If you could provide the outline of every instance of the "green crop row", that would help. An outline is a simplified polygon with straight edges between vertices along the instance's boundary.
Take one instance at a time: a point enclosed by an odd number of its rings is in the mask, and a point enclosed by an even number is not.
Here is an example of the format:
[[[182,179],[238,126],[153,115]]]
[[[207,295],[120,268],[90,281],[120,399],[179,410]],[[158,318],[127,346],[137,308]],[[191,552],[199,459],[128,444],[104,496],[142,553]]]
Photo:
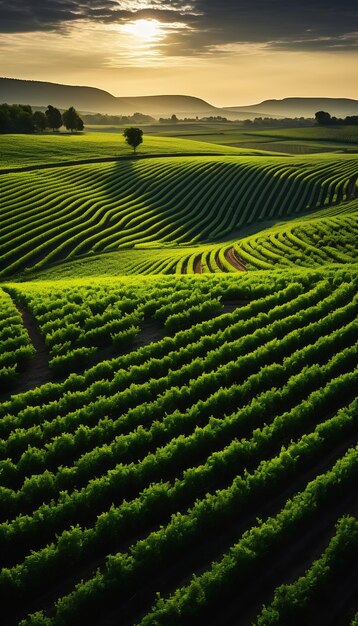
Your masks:
[[[214,563],[211,568],[200,576],[194,576],[186,587],[179,588],[169,599],[159,599],[151,612],[140,621],[141,626],[148,626],[154,623],[159,626],[173,626],[179,623],[183,625],[191,623],[193,618],[204,621],[215,608],[221,606],[240,587],[245,588],[245,580],[252,572],[268,565],[268,554],[275,560],[275,555],[300,537],[304,529],[308,529],[329,505],[332,498],[340,498],[352,488],[358,476],[358,448],[351,448],[342,459],[338,461],[332,469],[309,483],[304,491],[294,496],[275,517],[271,517],[248,530],[221,560]],[[103,598],[106,587],[102,587],[102,593],[96,589],[101,573],[95,578],[79,587],[76,591],[59,602],[56,616],[43,623],[58,624],[71,623],[72,616],[87,611],[83,607],[83,595],[92,586],[95,602]],[[111,591],[118,590],[117,584],[121,578],[122,560],[115,557],[108,560],[107,568],[108,575],[112,574],[112,585],[108,584],[108,597]],[[335,429],[331,420],[320,428],[322,434],[326,431],[328,439]],[[281,454],[288,466],[295,461],[289,448]],[[312,443],[319,440],[316,433],[311,435]],[[342,413],[352,416],[352,409]],[[309,446],[309,436],[303,440]],[[105,579],[104,573],[101,581]]]
[[[4,571],[0,581],[0,587],[7,596],[18,589],[21,581],[21,593],[31,593],[41,588],[41,584],[39,563],[43,562],[41,569],[41,576],[54,582],[60,574],[59,566],[63,558],[67,558],[69,548],[74,562],[82,565],[105,549],[113,549],[119,541],[123,542],[126,536],[134,532],[143,532],[146,528],[166,519],[171,513],[194,502],[196,498],[205,494],[205,488],[209,480],[212,490],[235,478],[238,472],[249,466],[255,467],[266,456],[279,452],[283,442],[309,428],[318,420],[317,409],[326,410],[337,398],[337,393],[346,393],[354,387],[356,376],[345,375],[331,381],[323,391],[314,391],[303,401],[287,412],[277,416],[270,425],[255,429],[251,439],[234,440],[222,449],[210,455],[203,465],[186,469],[182,479],[177,479],[172,486],[158,482],[145,489],[138,497],[117,507],[112,506],[107,512],[100,515],[92,528],[81,531],[78,526],[62,533],[54,543],[26,557],[24,563]],[[299,386],[299,374],[280,392],[286,406]],[[240,419],[250,419],[264,410],[261,402],[255,402],[240,412]],[[212,435],[218,436],[224,425],[218,420],[211,424]],[[277,393],[270,391],[265,394],[267,407],[277,400]],[[199,431],[190,438],[200,444],[201,437]],[[17,535],[17,541],[23,542],[23,531]],[[35,534],[32,523],[31,535]],[[160,456],[165,457],[164,449]],[[170,450],[166,452],[169,459]]]
[[[159,414],[171,409],[189,405],[190,401],[198,400],[230,380],[240,372],[248,374],[257,370],[265,358],[273,358],[271,347],[291,331],[295,332],[304,325],[319,319],[322,314],[331,313],[335,306],[346,305],[354,290],[350,285],[344,284],[327,297],[329,285],[320,283],[308,293],[299,295],[273,308],[268,315],[264,313],[248,321],[245,328],[238,323],[234,327],[230,343],[221,344],[222,335],[218,335],[212,350],[207,352],[206,357],[199,355],[193,358],[189,349],[189,358],[175,370],[175,355],[170,355],[164,362],[164,370],[154,361],[154,368],[158,368],[156,377],[151,377],[146,364],[138,373],[139,385],[136,381],[136,369],[123,378],[120,374],[107,389],[107,393],[99,393],[99,387],[95,384],[95,398],[89,403],[88,393],[84,392],[83,399],[79,397],[73,411],[69,410],[69,404],[65,404],[66,414],[62,417],[53,418],[55,407],[53,403],[41,407],[42,424],[12,432],[9,439],[2,445],[2,455],[17,454],[31,445],[42,444],[64,432],[72,432],[85,421],[87,426],[93,426],[102,418],[120,418],[118,424],[122,433],[153,419],[154,410]],[[342,309],[343,316],[354,315],[356,308],[356,298],[353,303]],[[25,415],[30,416],[37,421],[39,410],[28,408]],[[249,369],[245,370],[241,360],[235,362],[235,358],[246,354],[245,363]],[[259,348],[262,352],[261,363],[256,353]],[[146,411],[138,406],[146,402]],[[310,334],[310,325],[303,331]],[[301,307],[311,305],[302,313]],[[182,396],[181,404],[177,404],[179,395]],[[335,324],[334,318],[325,322]],[[76,402],[76,396],[71,395],[71,400]],[[131,381],[130,387],[126,383],[126,379]],[[209,345],[203,340],[202,347]],[[290,346],[288,339],[285,345]],[[47,414],[50,419],[45,421]]]
[[[292,159],[263,158],[203,157],[145,160],[132,163],[102,164],[7,175],[2,177],[3,225],[0,242],[3,251],[0,261],[2,275],[10,275],[28,268],[40,268],[51,263],[82,255],[153,243],[198,243],[228,236],[232,231],[258,221],[302,213],[352,196],[351,181],[356,169],[356,159],[337,156],[333,159]],[[153,271],[157,272],[166,271],[169,257],[154,261]],[[187,271],[194,271],[193,261],[191,256]],[[171,263],[171,271],[175,271],[175,265]]]
[[[7,391],[12,387],[18,378],[20,372],[26,368],[35,352],[28,333],[23,324],[22,316],[7,293],[0,289],[0,392]]]
[[[13,283],[4,287],[18,305],[34,317],[51,347],[58,345],[57,336],[69,341],[76,326],[85,334],[140,313],[142,326],[174,333],[64,379],[12,397],[0,405],[1,425],[0,498],[1,502],[0,545],[2,566],[0,590],[4,619],[31,624],[77,624],[106,616],[128,614],[128,622],[169,624],[202,622],[232,595],[236,580],[222,555],[255,530],[255,515],[275,515],[285,501],[343,455],[355,443],[358,381],[357,284],[353,268],[289,272],[215,275],[76,281],[61,283]],[[292,546],[299,533],[318,532],[327,512],[347,500],[356,476],[350,468],[331,481],[332,490],[317,486],[317,504],[312,496],[312,509],[303,506],[303,517],[291,526],[287,517],[268,553],[260,553],[260,540],[253,544],[252,577],[260,576],[263,564],[274,557],[276,546]],[[228,258],[222,245],[222,255],[213,247],[202,259],[210,271]],[[203,602],[196,603],[196,590],[211,580]],[[154,590],[173,595],[150,608],[155,599]],[[221,558],[220,577],[210,562]],[[129,339],[119,334],[119,345]],[[257,594],[257,614],[262,605]],[[138,327],[122,330],[137,333]],[[71,349],[61,355],[71,358]],[[337,509],[337,517],[348,509]],[[145,597],[137,593],[143,586]],[[199,570],[200,578],[190,577]],[[205,310],[209,319],[202,322]]]
[[[168,561],[179,557],[183,550],[192,550],[225,528],[240,507],[241,515],[250,510],[251,503],[265,492],[265,497],[274,496],[290,483],[293,476],[306,467],[318,462],[322,453],[329,451],[352,432],[356,408],[356,403],[318,426],[315,431],[282,450],[278,456],[261,463],[256,471],[235,478],[230,486],[198,501],[186,513],[174,515],[169,523],[131,546],[129,553],[120,553],[108,556],[105,569],[96,573],[92,578],[78,585],[74,591],[57,601],[55,616],[48,619],[49,624],[74,624],[87,619],[95,611],[98,618],[103,611],[122,602],[142,584],[154,569],[158,575],[160,567],[164,572]],[[287,503],[272,525],[273,520],[269,519],[260,529],[262,535],[267,530],[266,542],[259,541],[256,529],[249,531],[247,536],[253,539],[255,547],[252,553],[257,558],[263,555],[259,548],[269,540],[277,544],[278,539],[282,539],[302,526],[303,519],[314,517],[336,494],[340,496],[352,487],[357,476],[357,451],[352,447],[330,472],[315,479],[303,493]],[[184,622],[186,605],[189,613],[207,609],[213,599],[218,600],[220,592],[227,592],[228,582],[236,579],[241,568],[245,568],[248,559],[239,558],[241,544],[246,538],[245,534],[241,541],[233,547],[229,555],[211,571],[203,574],[199,582],[205,585],[204,601],[195,602],[196,595],[191,594],[188,589],[180,589],[166,602],[160,601],[154,616],[150,614],[141,623],[154,623],[170,625]],[[236,566],[235,577],[232,571],[234,562]],[[315,497],[319,502],[319,508],[315,503]],[[197,578],[192,584],[199,583]]]
[[[296,581],[289,585],[282,585],[275,590],[274,598],[270,606],[264,608],[257,620],[257,626],[284,626],[288,624],[295,626],[299,626],[312,620],[317,612],[315,602],[319,602],[324,595],[329,604],[328,594],[332,589],[332,585],[351,576],[350,568],[356,572],[358,548],[358,521],[356,517],[348,516],[341,519],[336,526],[336,533],[320,558],[314,562],[308,571]]]
[[[162,375],[169,370],[172,357],[184,365],[196,356],[200,356],[206,348],[204,335],[214,335],[211,346],[213,348],[228,337],[235,337],[231,334],[240,328],[234,325],[242,320],[247,322],[245,328],[257,328],[265,322],[265,318],[254,319],[256,316],[297,296],[305,287],[299,283],[288,284],[284,277],[278,277],[276,285],[277,291],[270,295],[273,287],[260,281],[255,289],[255,283],[241,286],[231,280],[222,283],[221,292],[229,297],[234,295],[251,300],[246,306],[240,307],[233,312],[196,325],[185,331],[178,332],[174,337],[168,337],[143,347],[136,351],[110,361],[100,363],[82,376],[74,375],[62,383],[45,385],[37,390],[18,395],[14,399],[0,405],[1,422],[0,427],[3,436],[11,430],[18,427],[27,427],[38,423],[39,407],[41,405],[41,422],[50,416],[52,421],[55,413],[59,416],[81,406],[88,405],[94,397],[106,395],[111,391],[111,386],[107,389],[105,381],[113,381],[113,388],[117,391],[146,376],[144,372],[148,369],[148,375],[152,378],[157,378],[156,372]],[[212,289],[210,293],[215,294],[214,287],[211,277],[209,285]],[[46,404],[51,401],[52,406],[47,413]],[[331,289],[327,282],[327,292]]]

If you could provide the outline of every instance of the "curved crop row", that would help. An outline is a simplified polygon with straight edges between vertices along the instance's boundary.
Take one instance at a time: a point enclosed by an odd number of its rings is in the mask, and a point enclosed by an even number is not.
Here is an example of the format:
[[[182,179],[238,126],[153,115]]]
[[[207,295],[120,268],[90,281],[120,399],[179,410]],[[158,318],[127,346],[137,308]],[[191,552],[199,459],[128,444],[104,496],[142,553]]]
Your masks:
[[[281,159],[269,157],[236,158],[232,157],[202,157],[147,160],[136,162],[82,166],[6,175],[1,178],[2,211],[0,243],[2,250],[0,265],[2,275],[10,275],[28,268],[38,268],[78,256],[147,244],[182,243],[197,243],[224,237],[234,230],[264,220],[304,213],[354,196],[356,187],[351,185],[356,171],[356,159],[341,156],[334,159]],[[165,270],[166,263],[159,261],[153,271],[160,272]],[[188,265],[188,271],[196,272],[192,259]],[[212,258],[204,267],[214,271]]]

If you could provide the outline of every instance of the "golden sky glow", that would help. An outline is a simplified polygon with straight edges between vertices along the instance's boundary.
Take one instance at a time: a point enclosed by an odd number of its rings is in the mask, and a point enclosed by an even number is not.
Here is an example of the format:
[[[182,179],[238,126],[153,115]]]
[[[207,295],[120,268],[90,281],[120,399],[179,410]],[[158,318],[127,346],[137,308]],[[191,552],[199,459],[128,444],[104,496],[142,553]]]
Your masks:
[[[42,0],[13,0],[0,8],[0,57],[1,75],[9,77],[96,86],[122,96],[182,93],[201,97],[218,106],[248,104],[271,98],[301,96],[358,98],[356,75],[357,63],[357,35],[354,23],[357,13],[354,0],[345,0],[345,9],[339,10],[336,0],[326,0],[323,14],[320,0],[301,0],[300,5],[280,0],[265,4],[260,0],[226,0],[225,4],[220,0],[85,0],[79,4],[73,0],[58,0],[54,3]]]
[[[156,42],[160,41],[163,37],[162,27],[161,23],[156,20],[147,20],[143,19],[130,22],[122,27],[123,31],[128,33],[138,39],[142,42]]]

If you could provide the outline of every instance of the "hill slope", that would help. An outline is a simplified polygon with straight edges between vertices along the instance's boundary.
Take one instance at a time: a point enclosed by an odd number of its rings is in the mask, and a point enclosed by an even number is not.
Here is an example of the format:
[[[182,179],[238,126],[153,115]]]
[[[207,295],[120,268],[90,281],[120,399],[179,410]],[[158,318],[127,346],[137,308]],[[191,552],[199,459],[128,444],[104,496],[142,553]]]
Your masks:
[[[158,116],[170,115],[174,113],[178,115],[217,115],[217,109],[203,100],[194,97],[182,95],[168,95],[129,97],[116,97],[106,91],[92,87],[64,85],[46,82],[18,80],[19,79],[0,78],[0,102],[15,103],[25,103],[34,106],[43,106],[50,103],[62,109],[72,105],[79,110],[116,114],[132,114],[136,112]]]
[[[129,248],[142,244],[171,245],[210,242],[231,238],[248,226],[307,212],[354,196],[356,192],[357,160],[354,156],[337,155],[333,158],[324,156],[299,158],[208,156],[173,157],[124,161],[118,163],[85,165],[3,174],[0,181],[2,198],[0,271],[3,277],[12,275],[27,268],[39,268],[80,255]]]
[[[3,138],[7,162],[20,168],[14,172],[0,171],[0,279],[11,275],[14,282],[0,283],[0,593],[3,624],[27,626],[134,626],[223,626],[228,624],[357,626],[358,521],[357,512],[358,449],[357,445],[358,389],[357,196],[358,155],[244,156],[233,148],[213,146],[229,153],[213,156],[168,154],[168,147],[208,150],[205,143],[148,137],[148,149],[166,149],[167,156],[122,159],[109,163],[74,164],[74,156],[112,153],[121,146],[115,134],[111,140],[64,136]]]
[[[344,117],[351,115],[358,115],[358,100],[343,98],[287,98],[280,100],[266,100],[258,104],[246,106],[225,107],[226,111],[241,113],[246,112],[255,113],[259,116],[272,115],[276,115],[279,117],[314,117],[315,113],[320,110],[324,110],[330,112],[333,116]]]
[[[167,95],[124,97],[116,97],[108,92],[94,87],[65,85],[48,82],[34,81],[6,78],[0,78],[0,102],[15,103],[25,103],[34,106],[46,106],[50,103],[60,108],[66,108],[72,105],[81,111],[122,115],[127,115],[139,112],[157,117],[167,117],[175,114],[180,117],[225,116],[229,119],[248,119],[256,116],[279,117],[294,117],[298,116],[313,117],[315,112],[322,108],[329,110],[332,114],[342,116],[358,113],[358,102],[354,100],[321,98],[322,99],[298,98],[288,98],[280,101],[274,100],[268,100],[256,105],[236,107],[215,107],[204,100],[196,97],[184,95]]]

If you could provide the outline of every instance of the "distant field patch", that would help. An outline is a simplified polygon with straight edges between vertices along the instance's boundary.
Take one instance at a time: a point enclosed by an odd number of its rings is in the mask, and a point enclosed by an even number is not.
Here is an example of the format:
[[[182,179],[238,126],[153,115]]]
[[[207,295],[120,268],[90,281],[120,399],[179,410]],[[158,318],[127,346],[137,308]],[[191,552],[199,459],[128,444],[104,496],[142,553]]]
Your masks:
[[[330,126],[322,127],[318,126],[301,128],[275,129],[255,131],[251,131],[250,134],[265,137],[276,137],[286,139],[313,140],[340,142],[354,144],[358,144],[358,125],[352,126]]]

